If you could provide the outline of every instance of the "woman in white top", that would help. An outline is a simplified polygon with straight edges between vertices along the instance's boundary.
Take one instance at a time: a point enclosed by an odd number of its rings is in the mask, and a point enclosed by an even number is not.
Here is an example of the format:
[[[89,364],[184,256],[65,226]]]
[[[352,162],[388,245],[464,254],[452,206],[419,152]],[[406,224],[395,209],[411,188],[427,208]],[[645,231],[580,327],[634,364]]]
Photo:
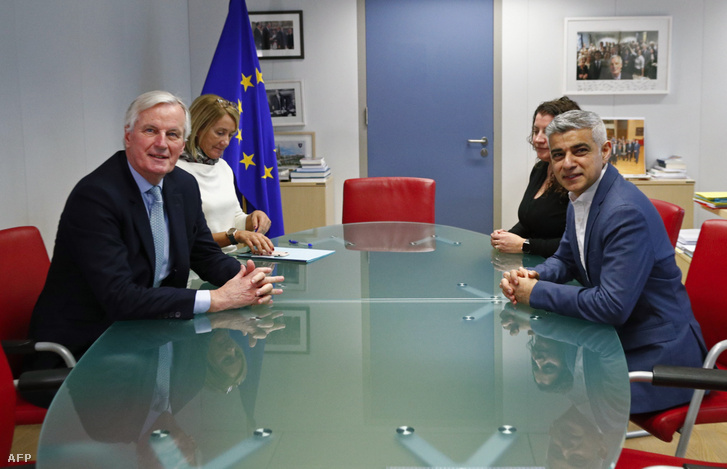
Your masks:
[[[252,251],[264,254],[272,253],[274,245],[265,235],[271,224],[269,217],[262,211],[256,210],[249,214],[245,214],[240,207],[235,188],[235,178],[231,168],[221,156],[238,130],[239,122],[239,113],[235,105],[215,95],[207,94],[196,98],[190,108],[192,128],[183,153],[178,161],[177,166],[190,173],[196,178],[200,189],[203,210],[210,230],[216,242],[227,252],[234,250],[239,243],[249,246]]]

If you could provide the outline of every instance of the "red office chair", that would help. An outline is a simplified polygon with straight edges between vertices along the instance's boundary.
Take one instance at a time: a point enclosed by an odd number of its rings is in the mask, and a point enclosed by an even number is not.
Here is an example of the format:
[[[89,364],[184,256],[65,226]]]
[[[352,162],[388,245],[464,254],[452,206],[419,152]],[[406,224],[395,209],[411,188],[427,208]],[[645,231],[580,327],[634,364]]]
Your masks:
[[[637,381],[649,382],[659,386],[671,386],[697,388],[715,389],[727,390],[727,370],[707,370],[682,367],[656,367],[651,372],[630,372],[629,377],[632,382]],[[653,466],[663,466],[679,468],[683,468],[685,464],[693,464],[700,468],[727,468],[727,464],[700,461],[647,452],[633,449],[623,449],[614,469],[641,469]]]
[[[45,282],[50,263],[46,249],[37,227],[23,226],[0,230],[0,338],[7,353],[28,353],[28,351],[54,351],[62,356],[68,367],[75,366],[75,361],[72,355],[66,348],[56,344],[45,342],[34,343],[28,339],[28,330],[33,309]],[[16,404],[15,421],[18,425],[42,423],[47,409],[31,404],[18,395]],[[11,356],[9,360],[13,374],[17,377],[20,371],[20,356]]]
[[[342,220],[344,224],[350,223],[384,221],[393,221],[435,223],[435,194],[436,182],[431,179],[408,177],[373,177],[367,178],[348,179],[344,181],[343,194],[343,209]]]
[[[676,204],[656,199],[650,199],[653,204],[657,209],[663,221],[673,247],[675,248],[685,213],[685,210]]]
[[[15,422],[15,407],[16,395],[13,383],[13,376],[4,353],[0,348],[0,462],[6,456],[10,454],[13,438]]]
[[[725,268],[727,264],[727,219],[713,219],[705,221],[702,225],[687,276],[685,285],[688,292],[695,317],[700,324],[707,347],[711,348],[720,341],[727,339],[727,293],[719,287],[727,284],[727,272]],[[727,354],[722,354],[717,359],[716,363],[719,368],[727,369]]]
[[[723,463],[705,462],[691,459],[681,458],[631,449],[624,448],[616,464],[615,469],[642,469],[654,466],[660,466],[672,467],[680,469],[684,468],[686,464],[690,464],[701,469],[714,468],[727,468],[727,464]]]
[[[0,466],[5,467],[17,466],[21,465],[34,467],[34,464],[30,464],[11,462],[11,459],[17,460],[26,456],[24,455],[11,455],[15,423],[15,412],[16,394],[11,370],[4,352],[0,347],[0,461],[8,461],[7,463],[0,462]]]
[[[710,351],[704,363],[704,368],[716,368],[727,369],[727,353],[723,353],[727,348],[727,293],[719,286],[727,284],[727,220],[706,220],[702,226],[685,284],[691,303],[694,314],[701,327],[705,342]],[[703,391],[696,391],[691,403],[661,412],[631,415],[631,420],[652,435],[666,442],[671,442],[675,432],[681,430],[681,435],[676,456],[683,457],[687,447],[693,425],[698,424],[727,422],[727,391],[713,391],[705,397]]]

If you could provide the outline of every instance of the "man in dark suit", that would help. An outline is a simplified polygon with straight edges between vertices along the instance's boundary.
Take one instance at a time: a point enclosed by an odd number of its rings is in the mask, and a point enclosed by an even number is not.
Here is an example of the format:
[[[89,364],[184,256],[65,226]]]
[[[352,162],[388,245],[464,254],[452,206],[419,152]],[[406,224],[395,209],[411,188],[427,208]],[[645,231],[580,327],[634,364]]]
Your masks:
[[[253,23],[254,42],[257,50],[261,50],[262,49],[263,33],[262,27],[262,23],[258,22],[257,23]]]
[[[269,268],[256,268],[252,262],[244,266],[222,252],[211,236],[202,211],[199,189],[194,177],[175,166],[190,130],[189,112],[180,99],[164,91],[153,91],[139,96],[130,106],[126,115],[124,141],[126,150],[118,152],[78,183],[69,196],[60,219],[53,256],[46,283],[35,307],[30,327],[30,336],[35,340],[57,342],[67,346],[78,358],[116,320],[168,318],[190,319],[197,313],[212,312],[271,302],[271,295],[282,292],[271,284],[282,281],[282,277],[267,276]],[[215,290],[198,291],[185,288],[191,267],[203,279],[221,287]],[[154,198],[150,193],[160,186],[163,211],[155,218],[161,231],[152,232]],[[47,355],[35,363],[35,367],[56,365]]]
[[[648,198],[608,163],[611,149],[602,120],[594,112],[570,111],[556,117],[547,128],[551,154],[551,165],[558,182],[569,191],[570,200],[565,233],[555,254],[532,270],[519,269],[504,273],[500,286],[509,300],[565,315],[613,325],[621,339],[629,370],[649,370],[656,364],[700,367],[706,351],[700,328],[693,315],[687,293],[681,282],[681,273],[675,262],[674,252],[660,216]],[[633,383],[631,413],[652,412],[690,401],[692,391],[688,389],[657,389],[646,383]],[[568,284],[575,278],[581,285]]]
[[[597,80],[601,79],[601,77],[603,66],[602,54],[600,50],[597,50],[593,53],[590,65],[588,71],[588,80]]]

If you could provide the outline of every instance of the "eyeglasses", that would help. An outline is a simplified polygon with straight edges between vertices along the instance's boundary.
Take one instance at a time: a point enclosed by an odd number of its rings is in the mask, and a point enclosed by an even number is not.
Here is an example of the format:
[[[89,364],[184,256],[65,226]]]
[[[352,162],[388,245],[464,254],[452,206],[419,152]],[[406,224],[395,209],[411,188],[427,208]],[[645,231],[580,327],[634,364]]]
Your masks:
[[[228,108],[237,111],[237,106],[231,102],[227,100],[221,98],[217,98],[216,101],[222,108]]]

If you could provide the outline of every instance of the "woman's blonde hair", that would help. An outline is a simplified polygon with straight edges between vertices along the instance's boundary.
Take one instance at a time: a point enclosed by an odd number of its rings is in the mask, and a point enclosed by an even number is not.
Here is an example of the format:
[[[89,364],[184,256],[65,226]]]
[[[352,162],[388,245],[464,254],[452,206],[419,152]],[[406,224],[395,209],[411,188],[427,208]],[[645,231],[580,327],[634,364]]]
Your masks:
[[[197,157],[197,152],[199,136],[205,133],[213,124],[226,115],[229,115],[235,123],[235,127],[239,128],[240,113],[236,106],[232,103],[219,96],[212,94],[204,94],[195,99],[189,109],[191,116],[191,132],[186,143],[186,152],[194,157]]]

